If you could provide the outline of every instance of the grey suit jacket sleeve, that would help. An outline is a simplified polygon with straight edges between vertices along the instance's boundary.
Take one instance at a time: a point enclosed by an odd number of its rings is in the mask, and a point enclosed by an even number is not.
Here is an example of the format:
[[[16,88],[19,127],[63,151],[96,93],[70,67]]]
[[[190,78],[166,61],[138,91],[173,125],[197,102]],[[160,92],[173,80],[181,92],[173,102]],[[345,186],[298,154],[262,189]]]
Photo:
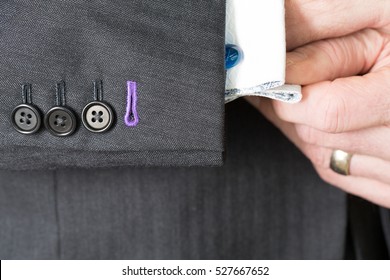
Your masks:
[[[0,146],[0,168],[16,169],[55,168],[67,166],[95,167],[125,165],[217,165],[222,164],[224,109],[224,52],[225,0],[203,1],[181,0],[98,0],[42,1],[16,0],[0,2]],[[102,100],[113,108],[114,125],[104,133],[89,131],[83,124],[82,112],[86,105],[95,99],[93,81],[102,81]],[[13,116],[14,108],[22,103],[32,104],[41,111],[42,127],[35,133],[26,135],[17,131],[14,126],[29,120],[26,116]],[[50,127],[56,125],[61,129],[62,120],[53,115],[45,121],[45,115],[56,105],[64,105],[75,113],[75,131],[70,135],[60,137],[50,133]],[[65,86],[60,88],[58,101],[56,95],[56,84],[62,81]],[[138,123],[127,123],[135,120],[129,109],[136,109]],[[31,86],[31,101],[28,90],[21,91],[22,84]],[[129,82],[136,86],[136,102],[133,95],[135,90],[128,87]]]

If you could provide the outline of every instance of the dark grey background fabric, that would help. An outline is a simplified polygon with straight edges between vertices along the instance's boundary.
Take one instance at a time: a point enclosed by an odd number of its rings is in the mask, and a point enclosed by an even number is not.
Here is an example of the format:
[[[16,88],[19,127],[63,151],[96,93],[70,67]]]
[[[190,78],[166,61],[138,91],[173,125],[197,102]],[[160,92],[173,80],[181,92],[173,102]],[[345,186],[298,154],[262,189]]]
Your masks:
[[[58,229],[56,213],[55,188],[54,173],[45,171],[24,172],[16,171],[0,171],[0,259],[16,258],[17,259],[52,259],[58,257]]]
[[[224,50],[225,0],[203,1],[181,0],[91,0],[46,1],[14,0],[0,2],[0,168],[9,169],[53,168],[69,166],[166,165],[218,165],[222,164],[224,105]],[[93,134],[82,127],[72,136],[61,138],[53,136],[45,129],[38,134],[28,136],[20,134],[13,129],[11,122],[11,112],[21,101],[20,84],[33,83],[33,102],[45,112],[54,106],[55,83],[61,80],[66,81],[67,105],[80,114],[83,107],[92,100],[93,87],[92,82],[97,79],[103,80],[104,100],[113,106],[117,114],[117,125],[106,134]],[[124,120],[128,80],[136,81],[138,86],[138,110],[140,121],[137,127],[125,127]]]
[[[227,106],[227,154],[225,167],[160,168],[147,168],[71,169],[42,172],[22,172],[0,171],[0,258],[124,259],[343,259],[346,233],[346,195],[321,181],[306,158],[251,106],[240,100]]]
[[[389,209],[382,209],[384,208],[380,209],[380,214],[381,220],[383,227],[383,234],[386,240],[388,253],[389,257],[390,255],[390,213]]]

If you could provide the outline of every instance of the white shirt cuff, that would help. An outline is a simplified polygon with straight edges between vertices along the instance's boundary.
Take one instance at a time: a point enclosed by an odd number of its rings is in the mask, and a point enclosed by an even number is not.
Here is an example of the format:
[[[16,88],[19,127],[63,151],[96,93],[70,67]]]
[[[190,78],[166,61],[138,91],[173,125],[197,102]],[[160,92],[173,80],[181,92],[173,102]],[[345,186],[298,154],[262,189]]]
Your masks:
[[[299,102],[302,98],[300,85],[285,85],[286,46],[285,39],[285,23],[284,0],[227,0],[226,27],[226,44],[233,44],[239,46],[243,51],[243,59],[238,65],[231,69],[227,70],[226,77],[226,82],[225,101],[228,102],[242,96],[250,95],[261,96],[292,103]]]

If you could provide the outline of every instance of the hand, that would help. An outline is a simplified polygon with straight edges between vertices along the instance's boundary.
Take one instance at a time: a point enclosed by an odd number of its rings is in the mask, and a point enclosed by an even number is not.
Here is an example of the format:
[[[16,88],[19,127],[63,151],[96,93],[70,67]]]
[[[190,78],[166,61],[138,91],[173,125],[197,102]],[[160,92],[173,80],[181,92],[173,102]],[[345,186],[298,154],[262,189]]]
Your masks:
[[[254,105],[286,135],[313,163],[320,176],[327,182],[348,192],[364,198],[385,207],[390,207],[390,1],[336,0],[286,0],[287,49],[292,50],[287,56],[287,83],[303,84],[303,99],[301,103],[293,105],[272,101],[252,97],[247,99]],[[335,173],[329,167],[332,150],[340,149],[353,154],[350,169],[351,176],[343,176]]]

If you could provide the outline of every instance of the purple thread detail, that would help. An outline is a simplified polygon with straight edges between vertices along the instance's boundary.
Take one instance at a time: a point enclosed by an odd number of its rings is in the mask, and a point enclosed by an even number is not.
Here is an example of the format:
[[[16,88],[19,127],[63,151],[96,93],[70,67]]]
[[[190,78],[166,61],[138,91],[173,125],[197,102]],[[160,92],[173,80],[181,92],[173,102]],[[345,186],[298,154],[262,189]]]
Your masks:
[[[139,121],[139,118],[137,112],[137,83],[133,81],[127,81],[127,102],[126,113],[124,119],[125,124],[129,127],[133,127],[137,125]]]

